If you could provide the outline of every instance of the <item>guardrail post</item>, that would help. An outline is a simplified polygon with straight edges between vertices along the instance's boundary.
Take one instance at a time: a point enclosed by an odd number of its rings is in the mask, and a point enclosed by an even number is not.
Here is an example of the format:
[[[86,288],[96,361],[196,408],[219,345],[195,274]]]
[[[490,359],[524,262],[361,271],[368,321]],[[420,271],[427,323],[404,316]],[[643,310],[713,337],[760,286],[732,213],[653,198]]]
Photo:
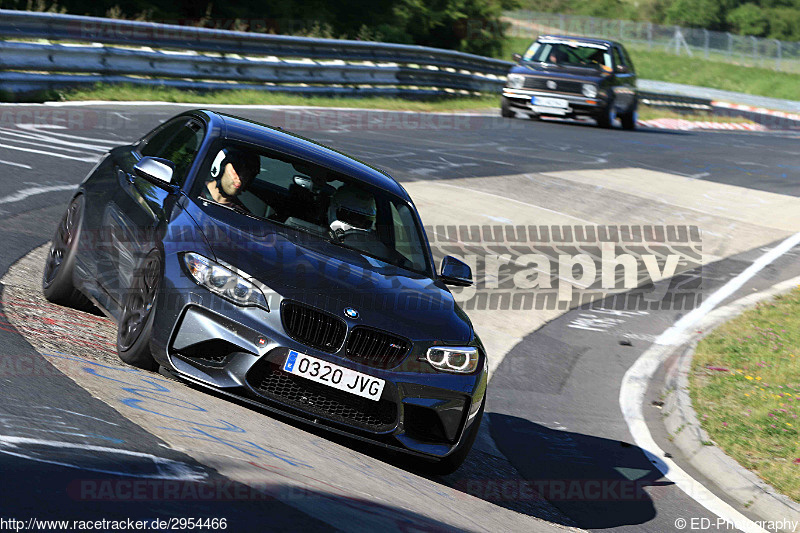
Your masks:
[[[648,49],[652,49],[653,39],[653,23],[649,21],[648,26],[647,32],[648,44]]]
[[[733,38],[732,34],[728,32],[726,32],[728,42],[727,53],[727,54],[729,58],[732,56]]]
[[[710,58],[709,57],[709,45],[710,35],[708,30],[707,29],[703,29],[704,35],[704,54],[706,59]]]
[[[757,40],[755,36],[749,36],[751,37],[753,56],[754,65],[758,65],[757,44]]]
[[[559,22],[560,30],[561,34],[566,34],[565,25],[565,18],[564,14],[560,14],[559,17]]]
[[[781,41],[776,39],[775,41],[776,45],[776,58],[775,69],[777,70],[781,70],[782,49],[782,45]]]

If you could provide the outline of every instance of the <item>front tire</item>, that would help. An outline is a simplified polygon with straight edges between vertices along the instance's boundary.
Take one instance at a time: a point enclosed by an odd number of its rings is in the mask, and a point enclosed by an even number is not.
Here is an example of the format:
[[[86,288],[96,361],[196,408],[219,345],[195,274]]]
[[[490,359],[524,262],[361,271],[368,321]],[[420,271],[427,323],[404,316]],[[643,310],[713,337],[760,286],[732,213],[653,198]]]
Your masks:
[[[47,300],[56,304],[87,310],[92,307],[88,299],[74,286],[73,273],[82,226],[85,200],[81,194],[71,201],[59,224],[53,237],[46,261],[42,279],[42,291]]]
[[[614,120],[616,117],[616,113],[613,100],[610,100],[599,116],[596,117],[597,125],[602,128],[609,129],[613,127]]]
[[[158,252],[154,251],[149,254],[140,269],[135,273],[130,289],[125,297],[122,315],[118,325],[117,344],[118,357],[127,364],[147,370],[155,371],[159,366],[153,357],[149,347],[155,313],[153,311],[163,275],[162,261]]]
[[[505,118],[513,118],[515,115],[514,111],[511,110],[508,98],[502,96],[501,101],[501,116]]]

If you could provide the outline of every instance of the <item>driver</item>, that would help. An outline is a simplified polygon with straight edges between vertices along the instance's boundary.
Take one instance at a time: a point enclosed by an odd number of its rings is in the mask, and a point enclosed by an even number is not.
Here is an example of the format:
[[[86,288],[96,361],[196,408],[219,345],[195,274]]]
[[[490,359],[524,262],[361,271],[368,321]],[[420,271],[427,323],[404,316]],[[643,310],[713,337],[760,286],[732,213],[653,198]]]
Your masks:
[[[561,50],[559,46],[554,46],[549,56],[549,62],[553,64],[559,64],[566,61],[566,55],[563,50]]]
[[[233,148],[223,148],[217,155],[211,167],[211,180],[206,183],[200,195],[204,198],[225,205],[249,212],[249,211],[237,197],[248,188],[260,170],[260,159],[256,154],[245,149]]]
[[[339,239],[354,232],[366,236],[374,227],[376,216],[376,207],[374,197],[368,192],[356,186],[345,184],[336,191],[331,199],[329,211],[330,228]]]

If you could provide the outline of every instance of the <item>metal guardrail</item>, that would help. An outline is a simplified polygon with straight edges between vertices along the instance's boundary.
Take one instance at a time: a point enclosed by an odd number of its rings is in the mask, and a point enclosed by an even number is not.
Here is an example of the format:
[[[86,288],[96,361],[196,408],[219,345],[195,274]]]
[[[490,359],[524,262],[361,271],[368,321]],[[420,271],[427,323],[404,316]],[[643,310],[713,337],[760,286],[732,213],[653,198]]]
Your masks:
[[[658,93],[639,90],[639,100],[642,104],[653,107],[661,107],[678,110],[711,112],[713,108],[711,99],[671,94]]]
[[[513,63],[459,52],[411,45],[312,38],[241,32],[113,19],[0,9],[0,90],[20,94],[88,85],[124,83],[195,90],[245,89],[313,95],[350,96],[431,96],[455,93],[498,93],[505,82],[505,75]],[[681,108],[710,109],[710,101],[700,102],[670,95],[643,93],[646,104]]]
[[[459,52],[409,45],[272,35],[60,14],[0,10],[0,68],[6,71],[0,79],[0,90],[23,92],[105,82],[162,85],[199,89],[242,88],[321,94],[439,94],[457,91],[497,93],[504,83],[505,75],[512,63]],[[21,40],[44,39],[57,42],[26,42]],[[54,73],[43,77],[41,72]]]

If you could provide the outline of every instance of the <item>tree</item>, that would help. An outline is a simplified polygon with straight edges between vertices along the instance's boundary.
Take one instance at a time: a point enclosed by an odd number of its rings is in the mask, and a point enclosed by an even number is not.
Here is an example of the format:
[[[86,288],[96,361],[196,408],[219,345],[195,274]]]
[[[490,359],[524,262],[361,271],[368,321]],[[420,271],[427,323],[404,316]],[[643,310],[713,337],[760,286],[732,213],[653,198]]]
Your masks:
[[[800,40],[800,9],[781,7],[783,8],[775,8],[767,10],[767,15],[769,22],[769,37],[782,40],[792,41],[796,41]]]
[[[728,13],[726,18],[731,27],[734,32],[744,35],[766,36],[769,26],[766,12],[760,7],[753,3],[746,3],[734,9]]]
[[[720,23],[721,6],[718,0],[674,0],[670,6],[666,9],[666,15],[667,23],[693,27],[710,28],[716,27]]]

